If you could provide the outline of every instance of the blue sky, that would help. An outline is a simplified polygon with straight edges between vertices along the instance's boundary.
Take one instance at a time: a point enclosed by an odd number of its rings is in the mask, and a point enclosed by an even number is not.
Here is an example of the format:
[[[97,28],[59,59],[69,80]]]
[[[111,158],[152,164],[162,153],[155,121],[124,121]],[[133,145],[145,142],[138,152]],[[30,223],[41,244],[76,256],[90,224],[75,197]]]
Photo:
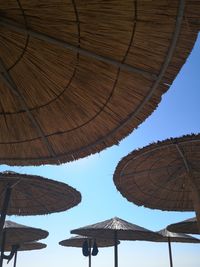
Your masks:
[[[31,216],[23,217],[11,216],[6,218],[8,219],[23,224],[44,229],[49,231],[49,237],[42,241],[47,244],[47,248],[43,250],[34,252],[20,252],[18,258],[18,266],[23,267],[53,267],[57,266],[62,267],[67,266],[74,267],[87,266],[87,258],[81,255],[81,250],[77,248],[67,248],[59,246],[57,242],[70,237],[70,230],[79,227],[105,220],[116,216],[151,230],[159,230],[169,224],[178,221],[194,216],[193,212],[182,213],[178,212],[162,212],[158,210],[153,210],[137,206],[127,201],[116,189],[113,182],[113,174],[117,165],[120,160],[134,149],[143,147],[154,141],[161,140],[171,137],[178,137],[185,134],[196,133],[200,133],[200,78],[200,36],[199,36],[194,48],[186,63],[183,67],[168,91],[163,97],[161,102],[152,115],[131,134],[126,138],[120,142],[119,146],[114,146],[99,153],[86,158],[58,166],[22,167],[9,167],[4,165],[0,166],[0,171],[11,170],[22,173],[35,174],[61,181],[69,184],[81,192],[82,196],[82,202],[77,206],[65,212],[42,216]],[[136,266],[145,267],[164,267],[169,266],[167,244],[156,244],[148,242],[132,242],[129,241],[120,243],[119,250],[119,266],[128,267]],[[199,245],[181,244],[173,244],[174,266],[179,267],[199,267],[200,263],[199,253],[200,249]],[[100,249],[98,256],[92,258],[93,266],[100,267],[108,267],[113,266],[113,248]],[[9,267],[12,263],[8,265],[3,263]]]

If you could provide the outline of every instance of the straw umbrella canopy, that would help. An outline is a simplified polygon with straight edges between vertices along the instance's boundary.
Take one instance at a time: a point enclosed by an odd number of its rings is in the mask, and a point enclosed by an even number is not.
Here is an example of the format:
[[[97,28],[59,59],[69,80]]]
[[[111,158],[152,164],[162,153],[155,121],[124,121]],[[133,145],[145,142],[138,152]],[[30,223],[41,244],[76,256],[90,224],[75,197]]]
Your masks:
[[[26,242],[37,241],[37,240],[46,238],[48,236],[48,232],[44,230],[37,228],[27,226],[23,225],[10,221],[6,220],[8,221],[5,221],[3,229],[3,234],[5,237],[5,244],[9,245],[14,244],[22,244]]]
[[[94,238],[101,238],[110,239],[114,240],[115,244],[114,257],[114,266],[117,267],[118,265],[118,240],[144,240],[149,237],[154,238],[159,238],[159,234],[156,233],[126,221],[121,219],[117,217],[115,217],[108,220],[76,229],[72,230],[71,233],[73,234],[77,234],[86,236],[90,236]]]
[[[171,231],[172,232],[180,233],[193,234],[199,234],[199,231],[197,222],[197,218],[195,217],[193,218],[191,218],[177,223],[171,224],[168,226],[167,225],[167,230]]]
[[[168,243],[169,255],[170,263],[170,267],[173,267],[172,252],[171,246],[171,242],[191,243],[198,244],[200,243],[200,240],[194,237],[184,234],[177,233],[173,233],[167,230],[167,229],[163,229],[157,232],[163,237],[157,239],[156,242],[166,242]],[[151,240],[154,241],[156,240]]]
[[[88,266],[91,267],[91,250],[94,245],[96,245],[98,249],[98,247],[105,247],[114,246],[114,240],[110,239],[99,238],[95,238],[83,236],[75,236],[68,239],[63,240],[59,242],[60,245],[68,247],[74,247],[83,248],[84,244],[84,242],[87,242],[88,251],[88,255],[89,259],[88,262]],[[118,243],[119,245],[119,242]]]
[[[17,244],[6,244],[4,249],[5,253],[7,251],[12,251],[12,249],[13,245],[18,245],[17,251],[23,251],[38,250],[42,249],[47,247],[47,245],[43,243],[39,242],[24,242],[26,243]]]
[[[200,173],[200,134],[195,135],[188,135],[177,138],[173,138],[160,142],[155,143],[141,149],[134,151],[120,161],[114,173],[114,182],[117,188],[121,193],[125,197],[130,201],[138,205],[156,209],[171,211],[196,211],[197,219],[200,223],[200,181],[199,177]]]
[[[130,0],[118,1],[114,0],[106,1],[95,0],[75,1],[26,1],[22,2],[11,0],[1,1],[0,8],[0,84],[1,88],[0,107],[0,163],[12,165],[26,165],[55,164],[74,160],[100,151],[105,148],[115,144],[130,133],[151,114],[160,102],[162,94],[166,92],[189,55],[195,42],[200,26],[200,1],[183,0],[165,1],[134,1]]]
[[[44,230],[23,225],[15,223],[11,221],[5,221],[2,233],[1,251],[0,266],[2,267],[3,264],[4,254],[5,249],[4,248],[5,246],[9,246],[15,244],[22,244],[26,242],[30,242],[45,238],[48,236],[48,232]]]
[[[14,255],[14,262],[13,267],[16,267],[17,259],[18,250],[19,251],[24,251],[37,250],[41,249],[46,248],[47,245],[43,243],[39,242],[30,242],[26,243],[15,245],[6,244],[5,249],[5,251],[11,251],[10,255],[8,257],[9,262],[12,258]],[[14,247],[14,254],[12,253],[13,249]]]
[[[38,215],[49,214],[55,212],[59,212],[67,210],[77,205],[81,200],[81,194],[76,190],[68,185],[64,183],[34,175],[21,174],[13,172],[8,171],[0,173],[0,207],[1,215],[0,222],[1,226],[0,230],[2,229],[5,221],[6,214],[11,215]]]

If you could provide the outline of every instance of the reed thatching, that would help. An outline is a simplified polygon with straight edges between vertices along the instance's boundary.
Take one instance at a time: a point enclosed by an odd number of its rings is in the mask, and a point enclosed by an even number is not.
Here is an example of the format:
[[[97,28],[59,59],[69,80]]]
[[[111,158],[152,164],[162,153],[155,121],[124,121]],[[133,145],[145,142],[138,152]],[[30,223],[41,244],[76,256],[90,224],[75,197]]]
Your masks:
[[[58,212],[67,210],[77,205],[81,200],[81,194],[76,190],[68,185],[67,184],[49,179],[34,175],[21,174],[9,171],[0,173],[0,211],[2,210],[3,202],[5,197],[6,189],[11,187],[11,195],[8,208],[7,215],[33,215],[48,214],[54,212]]]
[[[155,143],[141,149],[134,151],[120,161],[117,166],[114,175],[114,182],[117,188],[120,192],[127,200],[140,206],[142,205],[154,209],[158,209],[172,211],[193,211],[200,208],[200,202],[196,203],[195,196],[199,195],[200,185],[200,134],[195,135],[188,135],[178,138],[172,138],[161,142]],[[194,202],[197,204],[195,207]]]
[[[196,238],[192,236],[181,233],[175,233],[171,232],[166,229],[163,229],[157,232],[162,236],[161,238],[156,240],[156,242],[172,242],[189,243],[196,243],[196,244],[200,243],[200,239]]]
[[[85,236],[76,236],[60,241],[59,244],[63,246],[70,247],[75,247],[82,248],[84,240],[90,242],[90,247],[93,247],[94,243],[95,240],[97,247],[107,247],[114,246],[114,241],[111,239],[105,239],[104,237],[100,238],[95,238],[97,239],[87,237]],[[119,241],[118,244],[120,243]]]
[[[181,222],[175,223],[168,226],[167,227],[168,230],[172,232],[180,233],[193,234],[199,234],[198,226],[197,222],[197,218],[195,216],[194,218],[188,219]]]
[[[18,251],[24,251],[37,250],[42,249],[47,247],[47,245],[43,243],[39,242],[26,242],[28,243],[24,243],[20,244],[17,250]],[[14,244],[6,244],[5,247],[4,251],[11,251],[12,249],[12,245]]]
[[[159,234],[139,226],[126,221],[121,219],[117,217],[114,217],[114,218],[101,222],[83,227],[76,229],[72,230],[71,233],[73,234],[77,234],[85,236],[87,236],[95,238],[103,238],[115,240],[117,233],[117,240],[144,240],[147,238],[159,238]]]
[[[5,236],[5,245],[22,244],[26,242],[28,242],[37,241],[37,240],[46,238],[48,236],[48,232],[44,230],[37,228],[35,228],[19,224],[16,223],[11,221],[5,221],[4,227],[3,229],[3,233]]]
[[[54,0],[48,1],[20,1],[11,0],[1,1],[0,8],[0,68],[0,84],[1,88],[0,103],[0,162],[12,165],[36,165],[49,163],[56,164],[80,158],[100,151],[105,148],[115,144],[130,133],[153,112],[161,100],[161,96],[169,88],[191,51],[200,28],[200,2],[191,0],[181,1],[113,0],[105,1],[95,0],[73,1],[69,0],[63,1]]]

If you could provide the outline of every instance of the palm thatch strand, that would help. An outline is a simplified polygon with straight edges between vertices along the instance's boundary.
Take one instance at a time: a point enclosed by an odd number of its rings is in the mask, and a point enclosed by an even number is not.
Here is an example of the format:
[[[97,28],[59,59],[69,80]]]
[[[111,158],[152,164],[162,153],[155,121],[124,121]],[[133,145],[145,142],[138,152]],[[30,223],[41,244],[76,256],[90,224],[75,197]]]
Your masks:
[[[142,205],[146,207],[171,211],[196,211],[196,213],[200,215],[200,149],[200,134],[195,135],[188,135],[177,138],[173,138],[150,145],[141,149],[134,151],[120,161],[114,173],[114,182],[117,188],[121,193],[125,197],[130,201],[140,206]]]
[[[166,92],[186,60],[194,44],[200,25],[200,2],[189,0],[160,1],[116,0],[103,1],[98,0],[72,1],[45,0],[37,1],[1,1],[0,8],[0,84],[1,88],[0,99],[0,162],[12,165],[37,165],[49,163],[56,164],[80,158],[100,151],[105,148],[115,144],[130,133],[153,112],[161,100],[162,93]]]

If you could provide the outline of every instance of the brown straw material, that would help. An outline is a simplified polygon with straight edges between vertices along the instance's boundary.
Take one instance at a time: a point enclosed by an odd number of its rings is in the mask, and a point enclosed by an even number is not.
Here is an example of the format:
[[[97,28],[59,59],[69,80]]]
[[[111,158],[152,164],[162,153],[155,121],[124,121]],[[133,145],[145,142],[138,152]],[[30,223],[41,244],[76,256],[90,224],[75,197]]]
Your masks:
[[[200,1],[171,1],[115,0],[103,1],[97,0],[71,1],[19,1],[12,0],[0,2],[0,23],[1,27],[0,36],[0,85],[1,89],[0,106],[0,162],[12,165],[37,165],[49,163],[56,164],[80,158],[100,151],[105,148],[116,144],[123,138],[129,134],[153,112],[161,100],[162,94],[166,92],[189,55],[195,42],[200,25]]]
[[[195,135],[188,135],[178,138],[173,138],[160,142],[155,143],[141,149],[134,151],[120,161],[114,173],[114,182],[117,188],[126,199],[140,206],[142,205],[149,208],[173,211],[196,211],[200,208],[198,201],[193,196],[197,196],[195,189],[198,191],[200,187],[200,134]],[[194,208],[195,202],[197,204],[195,210]]]
[[[168,226],[167,227],[168,230],[172,232],[180,233],[193,234],[199,234],[199,231],[197,222],[197,218],[195,217],[193,218],[192,218],[179,222],[172,224],[171,224]]]
[[[29,242],[25,243],[19,244],[19,249],[18,247],[17,251],[23,251],[38,250],[42,249],[47,247],[47,245],[43,243],[39,242]],[[4,251],[11,251],[12,249],[12,245],[17,245],[15,244],[6,244],[5,247]]]
[[[73,237],[60,241],[59,244],[63,246],[70,247],[79,247],[79,248],[83,246],[83,242],[86,241],[91,241],[90,246],[93,247],[94,243],[95,240],[97,247],[107,247],[114,246],[114,241],[111,239],[105,239],[102,235],[102,238],[91,238],[84,236],[73,236]],[[118,244],[120,243],[118,240]]]
[[[37,241],[37,240],[46,238],[48,236],[48,232],[44,230],[23,225],[10,221],[5,221],[3,232],[5,235],[5,246],[6,244],[9,245],[20,244],[26,242],[28,242]]]
[[[102,238],[110,239],[114,240],[115,238],[116,232],[117,234],[117,240],[146,240],[146,238],[150,238],[155,239],[161,237],[158,233],[151,231],[147,229],[131,223],[117,217],[115,217],[98,223],[72,230],[71,233],[96,238]]]
[[[11,194],[7,215],[39,215],[46,214],[63,211],[67,210],[75,206],[80,203],[81,199],[81,194],[76,190],[68,185],[67,184],[49,179],[34,175],[21,174],[9,171],[0,173],[0,210],[1,212],[3,203],[5,195],[6,188],[10,187],[12,189]]]

